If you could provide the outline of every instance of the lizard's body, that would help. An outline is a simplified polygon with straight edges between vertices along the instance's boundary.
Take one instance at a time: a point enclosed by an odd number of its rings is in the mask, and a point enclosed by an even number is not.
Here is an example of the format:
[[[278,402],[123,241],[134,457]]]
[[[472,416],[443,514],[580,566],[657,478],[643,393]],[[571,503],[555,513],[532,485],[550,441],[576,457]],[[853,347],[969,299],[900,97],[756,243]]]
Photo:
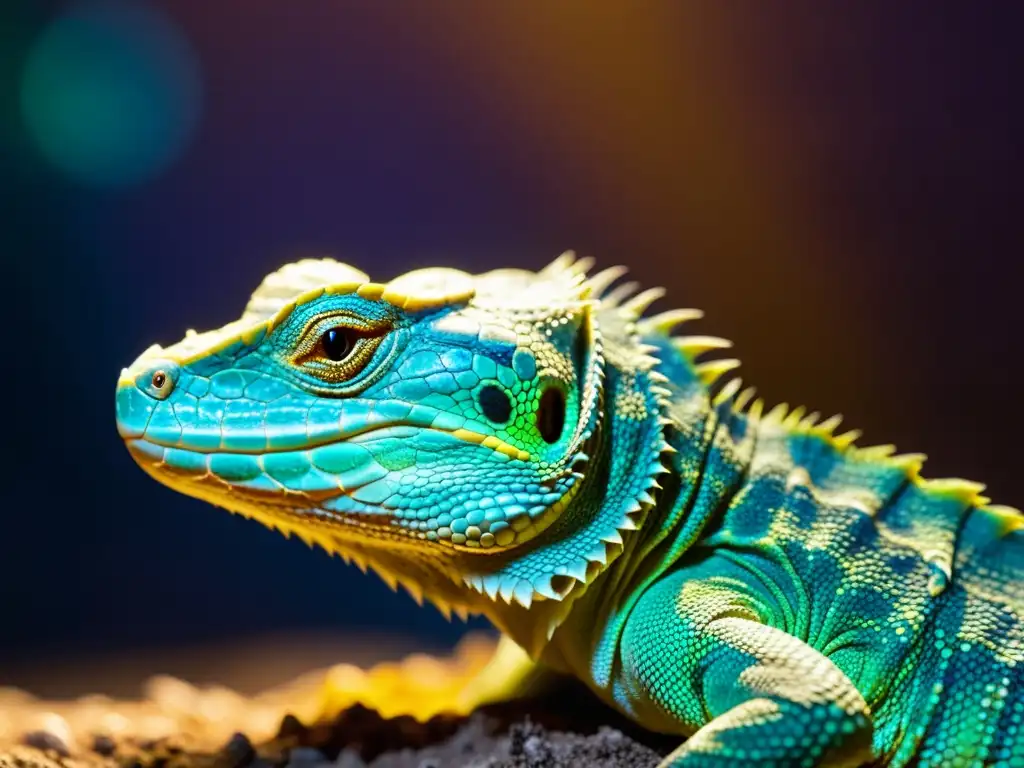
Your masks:
[[[854,434],[833,435],[838,419],[821,422],[781,406],[767,414],[737,380],[721,385],[730,361],[696,362],[699,353],[725,345],[714,337],[669,337],[672,326],[697,315],[686,311],[641,317],[657,291],[626,299],[629,289],[605,291],[620,272],[610,269],[586,280],[584,263],[565,256],[538,274],[510,270],[473,277],[447,269],[411,273],[383,287],[337,262],[299,262],[268,278],[238,322],[166,349],[152,348],[122,375],[118,396],[119,427],[142,466],[166,484],[338,551],[449,611],[482,613],[541,664],[579,677],[604,699],[649,728],[690,737],[668,760],[680,765],[856,765],[871,761],[894,765],[1024,765],[1024,518],[1013,509],[989,505],[976,483],[920,478],[921,455],[893,456],[891,447],[854,448]]]

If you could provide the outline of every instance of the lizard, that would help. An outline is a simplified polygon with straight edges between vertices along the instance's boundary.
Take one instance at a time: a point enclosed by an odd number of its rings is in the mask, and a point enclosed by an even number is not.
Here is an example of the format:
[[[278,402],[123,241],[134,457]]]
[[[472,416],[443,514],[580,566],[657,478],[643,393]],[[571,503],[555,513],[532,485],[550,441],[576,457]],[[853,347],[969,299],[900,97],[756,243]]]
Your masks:
[[[483,614],[524,661],[509,680],[531,668],[575,676],[605,702],[646,728],[682,738],[663,766],[1024,765],[1024,514],[985,498],[982,485],[962,479],[924,479],[922,454],[897,454],[891,445],[859,447],[857,431],[837,432],[840,419],[766,403],[733,372],[739,361],[715,356],[729,341],[677,331],[702,315],[698,310],[647,311],[666,292],[623,280],[623,266],[592,272],[593,260],[567,252],[539,271],[509,268],[474,275],[444,266],[414,270],[382,284],[334,258],[302,258],[266,276],[237,321],[163,347],[154,344],[119,375],[116,394],[117,429],[139,466],[163,485],[336,552],[449,615]],[[502,686],[482,675],[479,690]]]

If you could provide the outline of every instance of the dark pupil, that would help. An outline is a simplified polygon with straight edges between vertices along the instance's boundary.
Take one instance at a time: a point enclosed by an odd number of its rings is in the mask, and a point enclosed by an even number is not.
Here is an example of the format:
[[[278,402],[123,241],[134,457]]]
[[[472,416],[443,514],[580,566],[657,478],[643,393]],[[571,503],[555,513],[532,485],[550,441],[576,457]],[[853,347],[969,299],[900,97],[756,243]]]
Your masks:
[[[511,414],[512,405],[507,394],[497,386],[487,385],[480,390],[478,397],[481,409],[485,417],[496,423],[503,424],[507,422]]]
[[[542,395],[539,404],[537,414],[537,421],[538,429],[543,439],[549,443],[554,443],[560,438],[565,422],[565,400],[563,392],[556,387],[549,387]]]
[[[332,361],[340,361],[346,358],[352,349],[353,343],[350,330],[343,328],[332,328],[325,332],[322,338],[322,344],[325,355]]]

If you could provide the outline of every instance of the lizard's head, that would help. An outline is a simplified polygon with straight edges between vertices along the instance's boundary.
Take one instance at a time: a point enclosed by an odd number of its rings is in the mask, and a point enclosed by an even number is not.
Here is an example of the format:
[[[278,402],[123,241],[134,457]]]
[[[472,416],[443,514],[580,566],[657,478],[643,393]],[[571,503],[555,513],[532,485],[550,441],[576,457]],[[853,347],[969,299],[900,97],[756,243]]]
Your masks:
[[[418,270],[381,285],[355,269],[331,260],[304,260],[287,266],[263,280],[240,319],[209,333],[191,333],[171,347],[152,346],[120,375],[116,400],[118,429],[137,462],[152,476],[176,490],[255,519],[377,568],[387,578],[427,592],[436,603],[460,604],[434,581],[440,572],[455,581],[484,570],[466,563],[508,555],[553,524],[579,489],[580,472],[599,418],[601,359],[582,264],[566,256],[539,273],[507,269],[475,276],[449,269]],[[522,582],[520,603],[531,600],[533,586]]]

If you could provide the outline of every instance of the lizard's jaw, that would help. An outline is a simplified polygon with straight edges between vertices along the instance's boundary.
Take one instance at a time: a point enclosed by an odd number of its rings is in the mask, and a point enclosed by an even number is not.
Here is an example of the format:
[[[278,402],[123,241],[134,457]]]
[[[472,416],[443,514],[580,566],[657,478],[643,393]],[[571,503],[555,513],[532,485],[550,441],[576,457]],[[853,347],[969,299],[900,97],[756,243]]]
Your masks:
[[[174,490],[255,519],[274,528],[309,529],[337,541],[383,542],[435,549],[471,549],[494,552],[524,543],[551,525],[575,496],[578,477],[570,466],[540,478],[529,463],[512,459],[501,442],[465,431],[386,426],[359,432],[347,440],[294,450],[257,453],[193,450],[187,434],[173,444],[164,444],[159,437],[122,430],[127,447],[138,464],[155,479]],[[477,491],[440,500],[435,511],[428,511],[421,501],[431,497],[419,492],[418,479],[433,471],[414,466],[412,474],[395,471],[394,457],[384,449],[390,446],[427,447],[420,455],[432,456],[446,467],[442,473],[430,475],[435,483],[445,484],[445,477],[474,476],[492,463],[522,485],[520,490],[507,488],[492,498],[475,502]],[[480,512],[466,512],[460,521],[459,502]]]
[[[171,489],[283,530],[307,529],[331,534],[331,540],[385,540],[391,543],[416,540],[415,529],[403,525],[395,510],[358,500],[359,490],[387,477],[387,471],[355,442],[324,445],[338,461],[328,466],[322,451],[318,456],[310,450],[286,451],[263,454],[238,454],[219,452],[201,452],[165,445],[139,437],[128,437],[125,442],[130,454],[147,474]]]
[[[353,563],[365,572],[370,568],[395,590],[400,584],[420,604],[426,598],[448,617],[455,613],[465,620],[470,613],[482,613],[486,607],[481,600],[461,585],[459,568],[439,551],[433,551],[393,527],[385,514],[379,512],[356,516],[336,514],[300,502],[298,495],[293,496],[294,505],[283,504],[283,497],[271,495],[262,496],[235,490],[213,477],[193,475],[153,460],[154,448],[139,440],[127,440],[127,447],[140,466],[157,481],[179,492],[226,509],[290,537],[298,538],[310,546],[317,546],[349,563]]]
[[[165,460],[169,449],[138,438],[130,438],[125,441],[129,452],[144,471],[162,484],[178,492],[217,506],[334,554],[364,570],[372,569],[392,587],[403,586],[419,603],[427,599],[447,616],[453,612],[465,619],[469,613],[485,614],[494,618],[494,596],[468,582],[472,574],[505,560],[501,553],[482,558],[450,545],[440,546],[416,536],[416,532],[398,524],[391,511],[360,504],[349,495],[338,490],[321,492],[317,502],[307,493],[276,493],[236,487],[207,471],[192,472]],[[534,530],[541,531],[554,523],[576,496],[583,484],[575,483],[557,502],[547,507],[531,525]]]
[[[316,543],[332,552],[342,550],[346,542],[364,542],[388,541],[390,545],[401,544],[408,539],[394,529],[386,512],[369,508],[358,514],[335,514],[325,508],[328,503],[344,492],[336,485],[331,489],[297,492],[271,482],[262,488],[256,482],[247,486],[234,484],[208,470],[213,454],[195,454],[188,460],[195,463],[192,467],[166,460],[168,449],[141,439],[128,439],[125,444],[132,456],[145,472],[162,484],[178,492],[223,508],[289,535],[295,534],[310,543]],[[175,458],[179,460],[187,453],[175,448]]]

